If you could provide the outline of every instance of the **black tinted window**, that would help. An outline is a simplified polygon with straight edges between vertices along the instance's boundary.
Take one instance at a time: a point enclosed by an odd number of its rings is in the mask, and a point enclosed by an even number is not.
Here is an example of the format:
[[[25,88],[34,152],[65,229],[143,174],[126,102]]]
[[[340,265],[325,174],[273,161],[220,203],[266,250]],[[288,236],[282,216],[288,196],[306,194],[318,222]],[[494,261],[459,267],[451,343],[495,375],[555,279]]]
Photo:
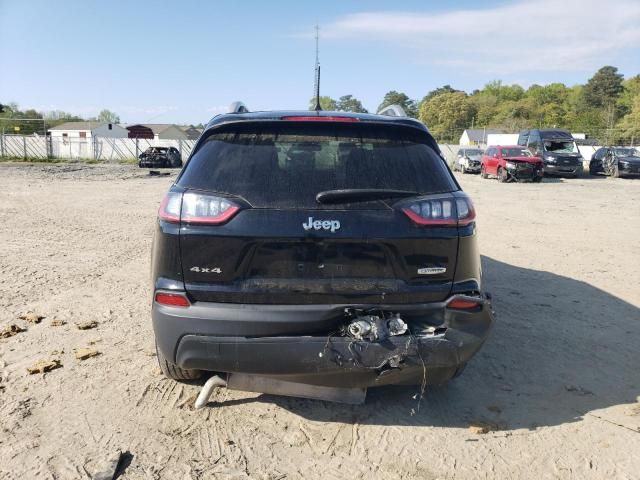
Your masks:
[[[331,124],[318,125],[282,123],[269,125],[247,124],[225,127],[226,131],[215,133],[206,140],[192,157],[178,182],[182,187],[229,193],[241,196],[258,208],[336,208],[335,205],[319,205],[314,198],[318,192],[337,189],[368,188],[411,190],[426,193],[450,192],[458,189],[443,161],[426,142],[426,134],[410,127]],[[377,201],[366,204],[354,204],[353,208],[383,208]]]

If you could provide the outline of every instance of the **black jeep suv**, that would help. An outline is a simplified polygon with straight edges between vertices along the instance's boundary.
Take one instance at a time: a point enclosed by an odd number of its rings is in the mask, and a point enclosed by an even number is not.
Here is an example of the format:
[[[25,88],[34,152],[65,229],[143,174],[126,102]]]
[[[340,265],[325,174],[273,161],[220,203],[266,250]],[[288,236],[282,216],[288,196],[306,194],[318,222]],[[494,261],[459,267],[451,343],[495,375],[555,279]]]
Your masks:
[[[329,387],[365,387],[389,384],[443,383],[460,372],[485,341],[493,321],[490,299],[482,290],[474,207],[453,177],[433,137],[421,122],[404,117],[336,112],[293,112],[224,113],[210,121],[177,179],[161,202],[154,240],[152,260],[152,317],[160,365],[165,376],[179,380],[197,378],[202,371],[249,374],[280,380]]]

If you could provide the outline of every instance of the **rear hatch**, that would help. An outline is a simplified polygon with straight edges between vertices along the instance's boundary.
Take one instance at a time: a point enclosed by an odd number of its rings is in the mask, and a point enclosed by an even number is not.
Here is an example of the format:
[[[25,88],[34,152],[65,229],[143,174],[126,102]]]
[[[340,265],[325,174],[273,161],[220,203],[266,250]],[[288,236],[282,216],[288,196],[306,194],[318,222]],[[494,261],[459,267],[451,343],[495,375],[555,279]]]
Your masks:
[[[447,207],[446,201],[458,188],[444,162],[428,144],[428,134],[414,127],[360,122],[263,121],[238,123],[219,127],[201,143],[185,168],[173,190],[184,193],[183,214],[188,202],[216,201],[216,212],[233,212],[219,223],[207,224],[183,220],[180,230],[180,249],[186,290],[195,301],[277,304],[406,303],[415,303],[444,300],[450,292],[455,270],[458,245],[458,227],[454,225],[417,225],[402,208],[409,206],[420,213],[415,201],[437,197],[433,209]],[[318,202],[317,193],[332,191]],[[357,194],[346,194],[334,191],[346,189]]]

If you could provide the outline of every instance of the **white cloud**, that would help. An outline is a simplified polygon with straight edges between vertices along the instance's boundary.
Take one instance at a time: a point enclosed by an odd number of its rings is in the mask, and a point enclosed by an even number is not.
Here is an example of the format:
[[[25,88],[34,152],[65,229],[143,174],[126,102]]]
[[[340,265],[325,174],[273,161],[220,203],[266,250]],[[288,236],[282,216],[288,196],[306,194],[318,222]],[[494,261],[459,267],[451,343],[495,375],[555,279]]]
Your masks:
[[[394,45],[403,48],[395,51],[416,62],[447,66],[461,66],[487,72],[504,74],[528,71],[572,71],[592,69],[611,63],[628,48],[634,48],[637,56],[640,43],[640,0],[525,0],[513,4],[484,8],[450,11],[433,14],[395,11],[359,13],[344,16],[321,28],[321,38],[329,40],[355,39]]]

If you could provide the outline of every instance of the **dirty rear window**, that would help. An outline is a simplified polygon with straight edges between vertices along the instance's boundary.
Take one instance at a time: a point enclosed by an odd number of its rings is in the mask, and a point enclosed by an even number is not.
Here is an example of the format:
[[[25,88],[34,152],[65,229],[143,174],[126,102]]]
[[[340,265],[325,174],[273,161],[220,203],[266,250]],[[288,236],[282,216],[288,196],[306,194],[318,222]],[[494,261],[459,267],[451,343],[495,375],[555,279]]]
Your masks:
[[[369,202],[350,205],[320,205],[314,200],[317,192],[339,189],[395,189],[417,191],[424,194],[450,192],[458,189],[443,161],[427,143],[427,137],[423,132],[409,127],[362,125],[290,123],[280,123],[267,125],[241,124],[211,135],[192,157],[177,184],[186,188],[226,193],[243,197],[256,208],[302,208],[306,209],[347,208],[387,208],[380,202]]]

